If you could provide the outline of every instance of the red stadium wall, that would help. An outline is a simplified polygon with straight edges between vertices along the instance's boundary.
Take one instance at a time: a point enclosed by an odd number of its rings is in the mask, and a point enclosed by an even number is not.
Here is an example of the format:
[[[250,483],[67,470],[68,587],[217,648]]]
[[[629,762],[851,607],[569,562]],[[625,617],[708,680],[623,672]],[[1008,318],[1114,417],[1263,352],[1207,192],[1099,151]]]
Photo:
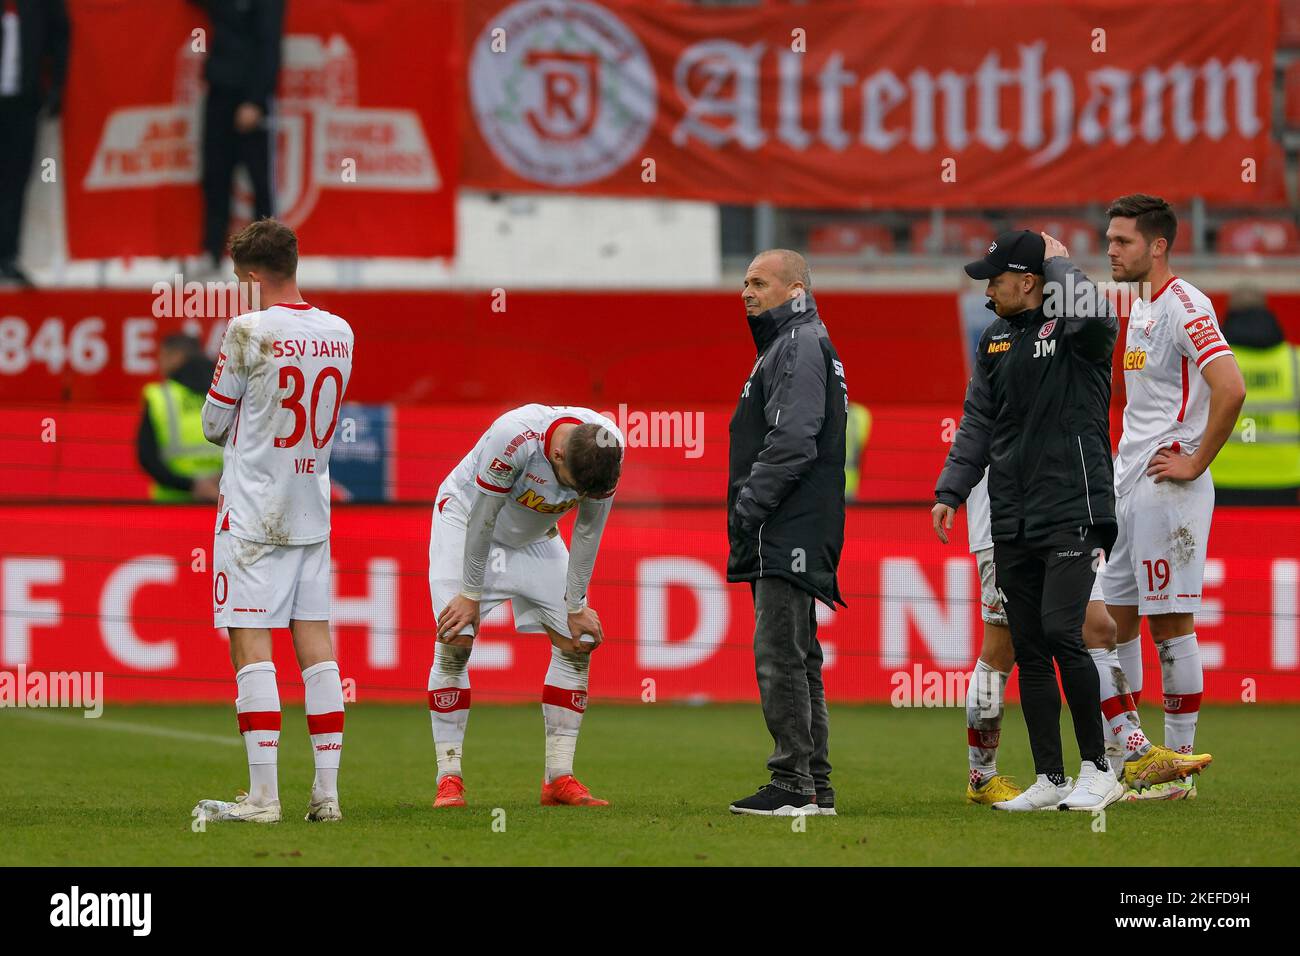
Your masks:
[[[229,700],[234,694],[226,637],[210,626],[212,514],[206,507],[68,506],[0,506],[0,667],[13,671],[103,671],[108,704],[131,700]],[[720,508],[623,508],[616,508],[607,530],[591,594],[608,634],[593,669],[592,696],[637,701],[651,685],[658,700],[753,700],[752,609],[747,586],[724,584],[725,530]],[[959,526],[952,546],[934,541],[925,507],[850,509],[841,574],[848,608],[825,618],[820,635],[827,652],[826,689],[835,702],[880,701],[924,681],[955,680],[972,666],[979,642],[978,581]],[[1300,651],[1296,613],[1300,595],[1300,510],[1222,508],[1215,517],[1205,591],[1208,602],[1198,621],[1208,700],[1239,703],[1249,688],[1260,702],[1300,701]],[[432,620],[426,580],[429,514],[425,507],[337,507],[334,518],[334,618],[342,674],[355,681],[357,700],[422,698],[432,651]],[[477,698],[535,701],[547,659],[547,641],[538,635],[515,635],[506,610],[486,620],[474,659],[473,684]],[[288,642],[280,635],[276,651],[286,696],[301,695]],[[1158,699],[1160,669],[1148,645],[1146,697]]]
[[[428,501],[442,478],[501,410],[530,401],[584,404],[609,412],[666,412],[702,416],[702,446],[688,455],[682,447],[640,447],[623,489],[624,502],[713,501],[724,488],[728,423],[739,387],[752,363],[752,346],[736,294],[720,292],[509,292],[499,313],[488,292],[328,292],[310,295],[311,300],[350,319],[359,342],[348,400],[392,405],[392,499]],[[216,352],[225,318],[154,318],[152,297],[138,292],[0,292],[0,499],[144,499],[149,484],[134,460],[141,387],[156,376],[157,345],[165,335],[188,325]],[[824,292],[818,300],[847,369],[851,398],[871,409],[872,425],[858,498],[877,502],[926,500],[947,450],[945,421],[958,419],[967,375],[956,294]],[[1275,295],[1268,301],[1292,341],[1300,341],[1300,295]],[[1118,442],[1123,375],[1117,374],[1111,438]],[[47,419],[56,425],[57,441],[47,440]],[[1221,315],[1227,302],[1215,296]]]

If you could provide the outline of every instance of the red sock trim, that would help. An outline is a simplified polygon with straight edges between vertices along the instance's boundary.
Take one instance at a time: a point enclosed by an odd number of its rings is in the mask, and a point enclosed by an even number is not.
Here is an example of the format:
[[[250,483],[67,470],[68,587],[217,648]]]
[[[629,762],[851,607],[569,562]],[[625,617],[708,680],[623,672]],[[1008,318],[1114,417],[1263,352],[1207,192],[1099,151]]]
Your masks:
[[[1136,690],[1132,691],[1130,695],[1136,708],[1137,705],[1140,704],[1141,689]]]
[[[313,735],[337,733],[344,733],[344,711],[318,714],[307,714],[307,722],[309,735]]]
[[[1101,701],[1101,710],[1106,719],[1111,720],[1123,713],[1136,710],[1136,703],[1131,694],[1121,694]]]
[[[281,728],[281,711],[252,712],[238,712],[238,726],[241,734],[250,731],[272,731],[279,732]]]
[[[997,749],[1000,742],[1000,730],[984,731],[968,727],[968,746],[980,749]]]
[[[562,688],[544,683],[542,699],[542,703],[567,708],[579,713],[585,712],[588,698],[587,691]]]
[[[470,708],[471,692],[469,688],[444,687],[428,691],[428,704],[431,711],[442,713],[448,713],[460,710],[466,710]]]
[[[1168,714],[1183,714],[1198,713],[1200,708],[1202,693],[1186,694],[1173,694],[1165,693],[1164,698],[1164,711]]]

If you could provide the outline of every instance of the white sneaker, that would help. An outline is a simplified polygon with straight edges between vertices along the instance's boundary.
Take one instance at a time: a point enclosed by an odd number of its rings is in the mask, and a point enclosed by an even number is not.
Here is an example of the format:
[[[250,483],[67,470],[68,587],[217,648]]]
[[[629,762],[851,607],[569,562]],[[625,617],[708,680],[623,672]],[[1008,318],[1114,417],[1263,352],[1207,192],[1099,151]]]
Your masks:
[[[328,822],[341,820],[342,816],[337,797],[325,797],[318,800],[313,796],[309,809],[304,819],[308,822]]]
[[[207,799],[199,801],[191,815],[212,822],[233,822],[278,823],[281,819],[280,802],[276,800],[264,805],[251,803],[247,798],[247,794],[239,794],[233,802]]]
[[[1086,761],[1082,764],[1077,784],[1065,799],[1060,802],[1058,809],[1064,810],[1091,811],[1101,810],[1120,799],[1124,792],[1123,786],[1111,770],[1101,771],[1091,761]]]
[[[1074,786],[1071,778],[1066,778],[1065,783],[1059,787],[1055,785],[1043,774],[1039,774],[1034,784],[1013,799],[992,804],[993,809],[1009,811],[1026,811],[1055,809],[1065,797],[1069,795]]]

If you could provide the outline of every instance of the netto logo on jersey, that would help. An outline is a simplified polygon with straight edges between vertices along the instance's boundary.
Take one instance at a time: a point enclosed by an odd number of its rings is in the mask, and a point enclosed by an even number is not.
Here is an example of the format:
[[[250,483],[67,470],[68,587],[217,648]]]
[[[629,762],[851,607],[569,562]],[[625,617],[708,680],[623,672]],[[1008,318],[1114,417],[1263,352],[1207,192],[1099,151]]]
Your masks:
[[[578,499],[575,498],[565,502],[557,503],[548,502],[545,498],[530,489],[526,491],[515,500],[525,507],[546,514],[563,514],[578,504]]]
[[[1010,350],[1011,345],[1009,341],[1003,341],[1001,342],[990,342],[987,348],[987,354],[996,354],[1006,352]]]
[[[1124,355],[1123,366],[1123,371],[1133,371],[1143,369],[1146,363],[1147,355],[1146,350],[1139,348],[1133,347],[1126,350]]]

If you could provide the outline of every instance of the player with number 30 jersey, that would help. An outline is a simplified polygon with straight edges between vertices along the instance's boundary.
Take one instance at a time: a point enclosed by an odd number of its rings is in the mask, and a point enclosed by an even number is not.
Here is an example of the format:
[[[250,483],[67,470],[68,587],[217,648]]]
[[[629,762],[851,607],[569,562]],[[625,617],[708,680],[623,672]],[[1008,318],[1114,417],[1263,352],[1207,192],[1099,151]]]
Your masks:
[[[316,822],[341,820],[336,783],[342,747],[344,713],[340,674],[330,633],[330,452],[339,427],[339,413],[352,371],[354,336],[346,320],[303,301],[296,282],[297,238],[289,227],[266,218],[252,223],[231,242],[231,254],[242,290],[251,290],[268,307],[234,317],[229,323],[203,411],[204,435],[225,447],[212,559],[214,625],[228,628],[239,693],[235,703],[251,769],[249,792],[240,800],[202,800],[193,812],[204,820],[267,823],[280,820],[277,767],[281,714],[270,629],[289,627],[302,675],[308,726],[316,768],[307,819]]]

